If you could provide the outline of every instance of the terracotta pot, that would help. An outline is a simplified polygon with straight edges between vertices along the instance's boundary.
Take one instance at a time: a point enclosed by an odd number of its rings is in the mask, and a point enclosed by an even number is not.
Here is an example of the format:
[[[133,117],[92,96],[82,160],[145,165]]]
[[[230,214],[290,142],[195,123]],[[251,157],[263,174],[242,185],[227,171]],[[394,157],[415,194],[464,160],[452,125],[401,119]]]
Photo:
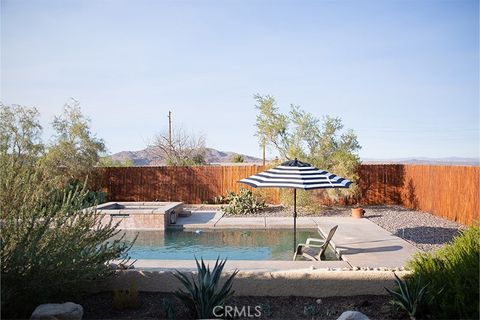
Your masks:
[[[352,217],[357,218],[363,218],[365,211],[363,208],[359,207],[355,208],[352,208]]]

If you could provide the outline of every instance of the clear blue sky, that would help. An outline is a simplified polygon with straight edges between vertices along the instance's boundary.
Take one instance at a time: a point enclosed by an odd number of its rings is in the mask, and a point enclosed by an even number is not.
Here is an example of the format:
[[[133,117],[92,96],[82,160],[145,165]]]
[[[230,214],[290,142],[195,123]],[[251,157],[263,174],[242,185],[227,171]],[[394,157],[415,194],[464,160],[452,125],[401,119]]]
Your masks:
[[[260,156],[261,151],[254,135],[255,111],[253,93],[270,94],[276,97],[282,110],[287,111],[291,102],[318,116],[327,114],[341,117],[346,127],[355,130],[363,147],[361,157],[386,158],[417,156],[440,157],[454,156],[479,157],[479,2],[462,0],[448,1],[96,1],[41,1],[1,0],[1,99],[4,103],[36,106],[42,114],[42,125],[47,126],[69,98],[74,97],[81,102],[83,111],[91,118],[94,131],[105,140],[110,152],[143,149],[157,132],[166,129],[168,109],[173,112],[174,124],[206,135],[208,147]]]

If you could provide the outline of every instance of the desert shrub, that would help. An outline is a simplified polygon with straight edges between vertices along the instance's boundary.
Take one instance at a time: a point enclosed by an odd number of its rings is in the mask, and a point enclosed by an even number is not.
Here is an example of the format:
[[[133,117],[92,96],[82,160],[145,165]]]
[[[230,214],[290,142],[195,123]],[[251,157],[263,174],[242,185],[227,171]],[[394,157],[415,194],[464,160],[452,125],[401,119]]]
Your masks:
[[[97,204],[104,203],[106,200],[105,194],[102,190],[96,191],[86,189],[82,204],[83,208],[85,208],[93,206]],[[57,191],[61,193],[64,192],[68,193],[69,192],[73,192],[77,189],[82,188],[84,187],[80,181],[76,180],[69,180],[65,185],[63,190],[61,189]]]
[[[213,202],[215,204],[226,204],[227,202],[227,198],[221,195],[219,196],[214,197]]]
[[[8,207],[8,211],[3,210],[0,214],[2,219],[1,234],[1,276],[2,280],[1,301],[3,317],[24,317],[29,315],[35,306],[41,303],[60,301],[61,302],[82,292],[94,283],[111,275],[113,271],[109,269],[106,262],[116,259],[128,260],[127,253],[129,247],[123,240],[107,241],[118,232],[112,222],[105,225],[99,225],[101,217],[93,210],[82,210],[87,192],[78,188],[60,194],[56,191],[35,190],[41,183],[31,176],[25,178],[24,183],[16,184],[16,194],[18,199],[23,199],[18,206]]]
[[[66,181],[85,181],[86,173],[92,171],[102,144],[97,138],[89,139],[92,135],[78,108],[68,108],[68,118],[55,119],[54,126],[58,134],[57,144],[47,148],[54,163],[45,161],[44,146],[41,139],[41,127],[38,120],[39,114],[36,109],[19,106],[8,106],[0,103],[0,214],[1,304],[2,317],[28,317],[38,303],[63,301],[81,292],[99,280],[105,279],[114,272],[107,267],[107,261],[118,259],[127,261],[128,244],[121,238],[113,241],[108,240],[118,232],[114,223],[100,224],[101,217],[93,210],[83,209],[101,199],[99,195],[87,191],[83,182],[64,185]]]
[[[233,281],[239,270],[235,270],[226,280],[221,287],[220,284],[221,275],[225,264],[227,260],[221,260],[220,262],[218,257],[212,271],[209,266],[206,266],[202,258],[200,264],[196,258],[197,272],[196,276],[188,277],[188,275],[177,271],[174,275],[181,283],[186,291],[179,290],[174,293],[185,305],[197,319],[211,319],[213,315],[213,309],[217,306],[223,306],[225,303],[234,293],[232,289]]]
[[[318,305],[312,304],[307,304],[309,305],[305,305],[304,308],[303,313],[306,317],[313,318],[319,314],[319,310],[317,306]]]
[[[235,163],[243,163],[244,161],[244,160],[243,156],[239,154],[234,154],[236,155],[232,156],[232,162]]]
[[[322,212],[322,207],[319,201],[316,201],[312,190],[304,190],[298,189],[297,192],[296,205],[297,203],[297,212],[302,213],[309,214],[313,214]],[[280,200],[282,204],[286,206],[293,207],[294,202],[293,191],[292,189],[280,189]]]
[[[273,313],[272,309],[270,305],[266,303],[262,303],[260,304],[261,312],[262,316],[265,317],[270,317],[274,314]]]
[[[266,208],[267,206],[264,200],[260,198],[255,196],[251,191],[245,188],[241,188],[239,193],[237,194],[234,192],[229,192],[226,197],[228,205],[221,208],[224,212],[233,215],[243,215],[254,214]]]
[[[479,266],[480,244],[480,226],[474,226],[464,231],[451,242],[433,253],[421,253],[416,255],[413,260],[409,262],[408,267],[413,270],[411,281],[421,277],[422,286],[428,284],[428,289],[425,294],[427,302],[427,312],[435,318],[442,319],[478,319],[479,315]]]

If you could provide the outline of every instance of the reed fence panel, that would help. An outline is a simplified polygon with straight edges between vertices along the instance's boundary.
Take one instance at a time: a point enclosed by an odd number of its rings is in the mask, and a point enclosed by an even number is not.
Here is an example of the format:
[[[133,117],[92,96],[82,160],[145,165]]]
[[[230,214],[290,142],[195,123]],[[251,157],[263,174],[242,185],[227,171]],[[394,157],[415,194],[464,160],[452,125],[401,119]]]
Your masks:
[[[470,225],[479,220],[480,206],[480,167],[462,166],[407,165],[395,164],[391,165],[362,165],[358,167],[360,192],[359,203],[365,205],[401,205],[405,207],[434,214],[463,224]],[[187,203],[201,203],[212,200],[219,195],[225,195],[229,191],[238,192],[244,185],[237,183],[238,180],[265,170],[264,166],[247,165],[245,166],[205,166],[183,167],[133,167],[99,168],[96,183],[105,192],[108,201],[181,201]],[[279,203],[280,199],[279,189],[271,188],[262,191],[270,203]],[[331,204],[330,200],[325,200],[325,204]]]

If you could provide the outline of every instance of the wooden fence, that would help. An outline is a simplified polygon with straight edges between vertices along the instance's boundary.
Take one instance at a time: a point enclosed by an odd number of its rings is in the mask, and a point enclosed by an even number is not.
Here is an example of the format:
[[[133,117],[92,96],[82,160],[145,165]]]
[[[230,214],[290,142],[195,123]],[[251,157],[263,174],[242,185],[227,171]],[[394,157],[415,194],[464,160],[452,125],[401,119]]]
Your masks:
[[[359,169],[359,184],[361,191],[361,201],[365,204],[397,204],[408,208],[431,213],[467,225],[471,225],[479,221],[480,207],[480,167],[466,166],[405,165],[362,165]]]
[[[470,225],[479,220],[480,206],[480,167],[412,165],[360,165],[359,170],[360,203],[366,205],[394,204],[417,210],[428,212],[463,224]],[[236,183],[240,179],[264,170],[263,166],[198,166],[194,167],[155,167],[99,168],[99,182],[109,201],[180,201],[187,203],[200,203],[213,200],[215,196],[224,195],[229,191],[238,191],[243,185]],[[266,194],[270,203],[279,203],[279,189],[266,189]]]
[[[187,203],[201,203],[205,201],[212,201],[216,196],[225,195],[229,191],[238,192],[244,185],[237,183],[238,180],[265,170],[264,166],[207,166],[177,167],[169,166],[167,167],[129,167],[99,168],[99,182],[109,201],[181,201]],[[268,202],[279,203],[279,193],[277,189],[267,189]]]

